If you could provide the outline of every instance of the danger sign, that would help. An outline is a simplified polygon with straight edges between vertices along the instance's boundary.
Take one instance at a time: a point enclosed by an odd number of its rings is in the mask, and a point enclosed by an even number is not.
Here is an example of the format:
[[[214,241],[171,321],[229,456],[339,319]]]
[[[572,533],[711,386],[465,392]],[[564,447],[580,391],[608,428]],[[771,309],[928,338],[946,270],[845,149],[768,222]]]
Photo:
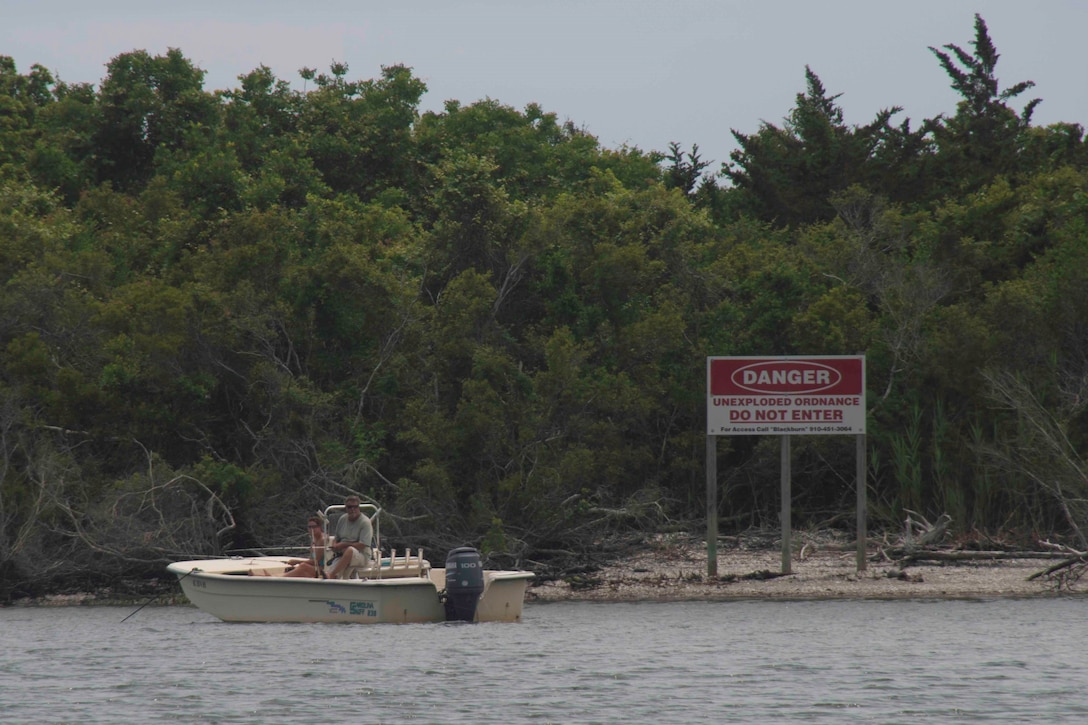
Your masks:
[[[786,356],[782,357],[713,357],[707,359],[707,435],[850,434],[865,434],[865,375],[864,356],[821,356],[813,357]]]

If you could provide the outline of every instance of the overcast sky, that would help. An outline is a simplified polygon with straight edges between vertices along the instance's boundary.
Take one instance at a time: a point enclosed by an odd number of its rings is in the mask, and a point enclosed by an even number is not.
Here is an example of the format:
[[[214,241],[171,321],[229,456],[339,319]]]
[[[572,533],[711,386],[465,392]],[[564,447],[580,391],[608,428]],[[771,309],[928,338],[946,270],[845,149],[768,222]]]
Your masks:
[[[429,86],[422,110],[439,110],[448,98],[467,104],[487,97],[522,110],[531,101],[594,134],[606,148],[626,145],[664,152],[672,140],[687,148],[698,143],[704,160],[725,161],[734,145],[729,129],[751,134],[763,120],[779,125],[804,87],[804,66],[809,65],[839,102],[850,124],[866,124],[882,108],[901,105],[915,128],[923,118],[954,113],[957,98],[928,47],[954,43],[970,51],[975,11],[984,17],[1001,58],[996,71],[1003,88],[1027,79],[1038,84],[1014,104],[1019,110],[1030,98],[1041,97],[1034,123],[1088,122],[1088,88],[1083,40],[1088,29],[1088,3],[1083,0],[919,0],[909,3],[869,0],[540,0],[533,2],[406,0],[371,1],[187,0],[183,2],[0,0],[0,55],[12,56],[22,74],[37,62],[68,82],[99,83],[112,56],[139,48],[157,56],[175,46],[206,73],[205,89],[234,88],[239,76],[263,64],[299,88],[298,69],[306,66],[326,71],[333,60],[348,63],[352,79],[375,78],[382,65],[407,64]]]

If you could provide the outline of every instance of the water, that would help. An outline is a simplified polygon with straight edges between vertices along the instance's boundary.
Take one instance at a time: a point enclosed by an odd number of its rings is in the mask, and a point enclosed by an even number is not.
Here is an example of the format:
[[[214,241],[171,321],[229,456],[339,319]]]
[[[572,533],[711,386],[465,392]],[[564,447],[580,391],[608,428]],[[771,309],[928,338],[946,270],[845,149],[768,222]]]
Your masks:
[[[1063,599],[930,602],[843,601],[602,604],[587,603],[527,604],[521,624],[351,625],[225,624],[189,607],[147,607],[122,623],[135,607],[0,608],[0,722],[121,723],[169,721],[221,723],[919,723],[1088,723],[1088,599]]]

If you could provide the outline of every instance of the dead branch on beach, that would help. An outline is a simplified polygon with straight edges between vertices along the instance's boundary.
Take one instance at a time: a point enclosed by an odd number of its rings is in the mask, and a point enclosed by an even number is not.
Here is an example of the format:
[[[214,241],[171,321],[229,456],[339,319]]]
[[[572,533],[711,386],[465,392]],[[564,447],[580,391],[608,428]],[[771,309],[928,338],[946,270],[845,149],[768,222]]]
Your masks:
[[[905,521],[904,540],[904,549],[923,548],[937,544],[947,536],[952,519],[947,513],[942,513],[932,525],[925,517],[908,509],[904,509],[908,515]]]
[[[787,574],[780,572],[773,572],[767,569],[754,571],[744,575],[723,575],[718,579],[725,583],[733,583],[741,581],[765,581],[785,576],[792,576],[792,574]]]
[[[1064,555],[1053,552],[1037,551],[1014,551],[996,550],[992,551],[972,550],[921,550],[904,553],[893,560],[899,563],[907,563],[924,561],[943,562],[973,562],[984,561],[1064,558]]]
[[[952,519],[947,513],[942,513],[934,523],[930,523],[926,518],[917,512],[906,509],[907,516],[904,522],[904,528],[900,540],[896,545],[888,547],[880,547],[878,555],[887,560],[899,563],[919,560],[932,551],[949,533],[949,529]]]
[[[952,563],[979,562],[993,562],[1002,560],[1061,559],[1059,563],[1032,576],[1029,580],[1076,566],[1078,558],[1085,555],[1073,550],[1044,542],[1039,542],[1044,550],[1008,550],[952,549],[940,546],[940,542],[947,537],[952,518],[944,513],[932,524],[923,516],[911,510],[905,510],[908,515],[904,523],[904,531],[900,542],[893,546],[880,547],[878,553],[879,557],[903,567],[909,564],[923,562]],[[1082,557],[1082,563],[1088,564]]]
[[[1081,553],[1074,557],[1067,558],[1055,564],[1028,577],[1028,581],[1045,576],[1051,576],[1055,574],[1071,568],[1078,567],[1082,569],[1088,566],[1088,552]],[[1080,576],[1078,573],[1077,577],[1079,580]]]
[[[1028,581],[1045,578],[1059,591],[1063,590],[1071,591],[1088,570],[1088,551],[1078,551],[1067,546],[1044,541],[1043,545],[1053,551],[1048,552],[1055,558],[1062,558],[1060,561],[1047,568],[1037,572],[1028,577]]]

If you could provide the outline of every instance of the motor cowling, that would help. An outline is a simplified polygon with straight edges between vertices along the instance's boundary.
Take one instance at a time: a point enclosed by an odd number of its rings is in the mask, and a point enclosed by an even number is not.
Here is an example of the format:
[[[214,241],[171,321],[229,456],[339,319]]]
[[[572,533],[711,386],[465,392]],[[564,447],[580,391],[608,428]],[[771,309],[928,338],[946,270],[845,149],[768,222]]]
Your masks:
[[[445,612],[447,621],[461,621],[470,622],[474,620],[479,599],[484,590],[484,577],[482,564],[478,551],[471,547],[460,547],[450,551],[447,557],[445,566],[446,580]]]

